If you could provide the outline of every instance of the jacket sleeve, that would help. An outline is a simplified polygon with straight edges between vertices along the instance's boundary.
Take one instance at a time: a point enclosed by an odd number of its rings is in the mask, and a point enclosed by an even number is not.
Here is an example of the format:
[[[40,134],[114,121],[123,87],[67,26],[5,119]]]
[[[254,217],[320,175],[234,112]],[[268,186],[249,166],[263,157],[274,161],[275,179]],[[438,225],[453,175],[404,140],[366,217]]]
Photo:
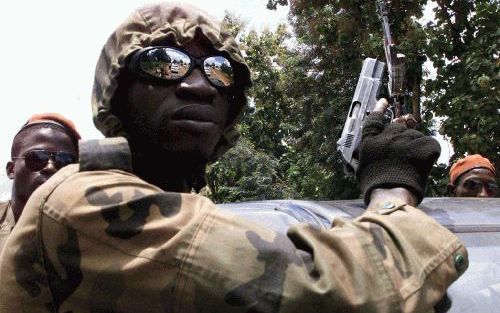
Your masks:
[[[290,228],[287,235],[281,235],[240,218],[221,212],[208,199],[195,195],[163,192],[133,176],[119,171],[99,171],[75,173],[63,169],[28,204],[22,217],[9,240],[0,262],[0,312],[167,312],[420,312],[433,306],[442,296],[448,286],[467,268],[466,250],[454,235],[417,209],[404,205],[378,212],[368,212],[356,220],[336,220],[331,230],[317,230],[307,225],[298,225]]]

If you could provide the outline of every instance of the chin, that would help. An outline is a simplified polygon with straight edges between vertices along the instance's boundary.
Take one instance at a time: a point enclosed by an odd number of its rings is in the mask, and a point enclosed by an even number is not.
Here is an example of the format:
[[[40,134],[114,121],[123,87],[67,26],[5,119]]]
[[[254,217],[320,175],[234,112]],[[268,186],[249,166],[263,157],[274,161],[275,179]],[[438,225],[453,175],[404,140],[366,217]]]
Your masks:
[[[178,146],[174,148],[170,145],[166,146],[163,146],[163,157],[171,162],[178,163],[191,163],[194,165],[199,165],[208,163],[208,161],[213,153],[213,149],[206,148],[202,147],[180,147]]]
[[[157,146],[168,154],[172,155],[176,155],[188,157],[190,159],[198,159],[205,160],[209,160],[214,151],[216,143],[211,143],[207,141],[199,141],[195,142],[186,140],[176,140],[174,141],[166,142]]]

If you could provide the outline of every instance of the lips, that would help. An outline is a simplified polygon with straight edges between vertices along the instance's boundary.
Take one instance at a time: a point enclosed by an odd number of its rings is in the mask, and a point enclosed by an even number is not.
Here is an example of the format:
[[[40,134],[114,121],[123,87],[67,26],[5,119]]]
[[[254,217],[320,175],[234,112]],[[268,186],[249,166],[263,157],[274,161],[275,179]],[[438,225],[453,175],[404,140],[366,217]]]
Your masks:
[[[186,105],[174,111],[171,117],[172,123],[186,130],[186,131],[199,133],[204,132],[211,132],[217,130],[217,126],[219,122],[217,114],[213,107],[210,105],[203,105],[195,104],[193,105]]]
[[[196,104],[194,105],[187,105],[175,110],[171,117],[172,120],[190,120],[204,122],[211,122],[216,123],[218,122],[217,115],[215,111],[212,106],[208,105],[200,105]]]

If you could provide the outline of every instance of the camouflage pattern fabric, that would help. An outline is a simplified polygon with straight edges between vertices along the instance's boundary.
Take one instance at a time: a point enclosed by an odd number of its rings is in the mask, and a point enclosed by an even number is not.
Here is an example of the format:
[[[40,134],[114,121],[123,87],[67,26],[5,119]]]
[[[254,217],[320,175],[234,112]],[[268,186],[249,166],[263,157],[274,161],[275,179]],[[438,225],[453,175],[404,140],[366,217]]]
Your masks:
[[[329,230],[319,230],[305,224],[293,225],[285,236],[218,209],[209,199],[191,194],[167,193],[123,170],[103,170],[81,171],[76,164],[63,168],[33,194],[9,239],[0,260],[0,312],[227,312],[427,312],[440,300],[449,285],[461,275],[468,265],[467,253],[463,245],[453,234],[416,208],[401,203],[367,212],[355,220],[337,219]]]
[[[210,42],[214,49],[229,58],[234,69],[235,79],[239,87],[239,93],[229,100],[231,104],[232,111],[224,132],[211,158],[215,160],[230,148],[235,145],[239,136],[239,132],[235,126],[247,102],[244,91],[251,83],[250,70],[244,60],[239,47],[232,35],[214,18],[204,11],[185,3],[175,2],[169,3],[148,4],[134,11],[111,35],[105,44],[97,62],[91,100],[94,124],[107,137],[127,136],[118,117],[111,113],[111,100],[116,90],[120,73],[127,64],[127,57],[142,48],[157,45],[163,45],[167,42],[180,47],[194,38],[200,35]]]
[[[2,251],[6,241],[12,230],[15,224],[15,219],[10,204],[10,200],[5,202],[0,202],[0,255]]]

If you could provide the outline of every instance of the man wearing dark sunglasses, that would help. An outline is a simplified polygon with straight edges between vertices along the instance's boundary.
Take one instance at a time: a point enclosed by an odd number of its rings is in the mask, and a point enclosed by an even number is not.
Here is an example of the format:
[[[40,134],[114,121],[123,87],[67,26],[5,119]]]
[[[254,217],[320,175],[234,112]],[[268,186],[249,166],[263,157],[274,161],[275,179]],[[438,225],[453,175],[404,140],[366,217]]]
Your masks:
[[[95,125],[108,137],[126,136],[130,147],[122,137],[80,143],[80,165],[68,165],[35,193],[23,217],[23,231],[16,228],[0,260],[0,286],[9,286],[0,290],[0,312],[30,312],[42,307],[52,312],[342,312],[426,312],[442,297],[447,287],[467,268],[467,255],[464,247],[453,234],[414,207],[421,199],[426,178],[440,151],[437,142],[401,124],[394,125],[386,132],[382,113],[388,104],[382,101],[364,127],[359,177],[367,205],[367,212],[355,220],[337,219],[331,229],[320,230],[305,224],[292,226],[284,235],[243,218],[221,211],[210,200],[189,192],[203,187],[205,165],[232,147],[239,136],[235,125],[246,104],[245,90],[250,83],[250,72],[233,37],[206,13],[187,5],[165,3],[146,6],[134,12],[109,38],[97,63],[92,100]],[[395,168],[381,175],[377,168],[388,161]],[[397,173],[407,173],[414,168],[408,178]]]
[[[28,199],[37,188],[64,166],[77,162],[78,152],[78,142],[80,136],[71,121],[57,113],[45,113],[34,115],[26,122],[14,137],[11,149],[11,160],[6,163],[6,174],[13,182],[10,202],[2,204],[0,211],[0,252],[15,223],[19,219]]]
[[[453,197],[498,197],[498,185],[496,181],[496,174],[494,165],[492,164],[490,160],[478,154],[474,154],[465,157],[455,162],[450,169],[450,182],[448,186],[448,194]]]
[[[165,190],[181,192],[199,191],[205,184],[205,169],[208,162],[214,160],[234,145],[240,134],[234,126],[246,103],[244,91],[250,84],[250,73],[231,37],[223,38],[218,49],[203,35],[197,33],[184,35],[189,39],[182,45],[176,40],[170,40],[164,36],[160,36],[149,46],[139,49],[128,54],[119,77],[115,77],[119,84],[111,99],[94,99],[95,124],[108,137],[124,135],[128,141],[134,157],[134,173]],[[103,88],[97,82],[94,88]],[[106,81],[108,77],[97,77]]]

